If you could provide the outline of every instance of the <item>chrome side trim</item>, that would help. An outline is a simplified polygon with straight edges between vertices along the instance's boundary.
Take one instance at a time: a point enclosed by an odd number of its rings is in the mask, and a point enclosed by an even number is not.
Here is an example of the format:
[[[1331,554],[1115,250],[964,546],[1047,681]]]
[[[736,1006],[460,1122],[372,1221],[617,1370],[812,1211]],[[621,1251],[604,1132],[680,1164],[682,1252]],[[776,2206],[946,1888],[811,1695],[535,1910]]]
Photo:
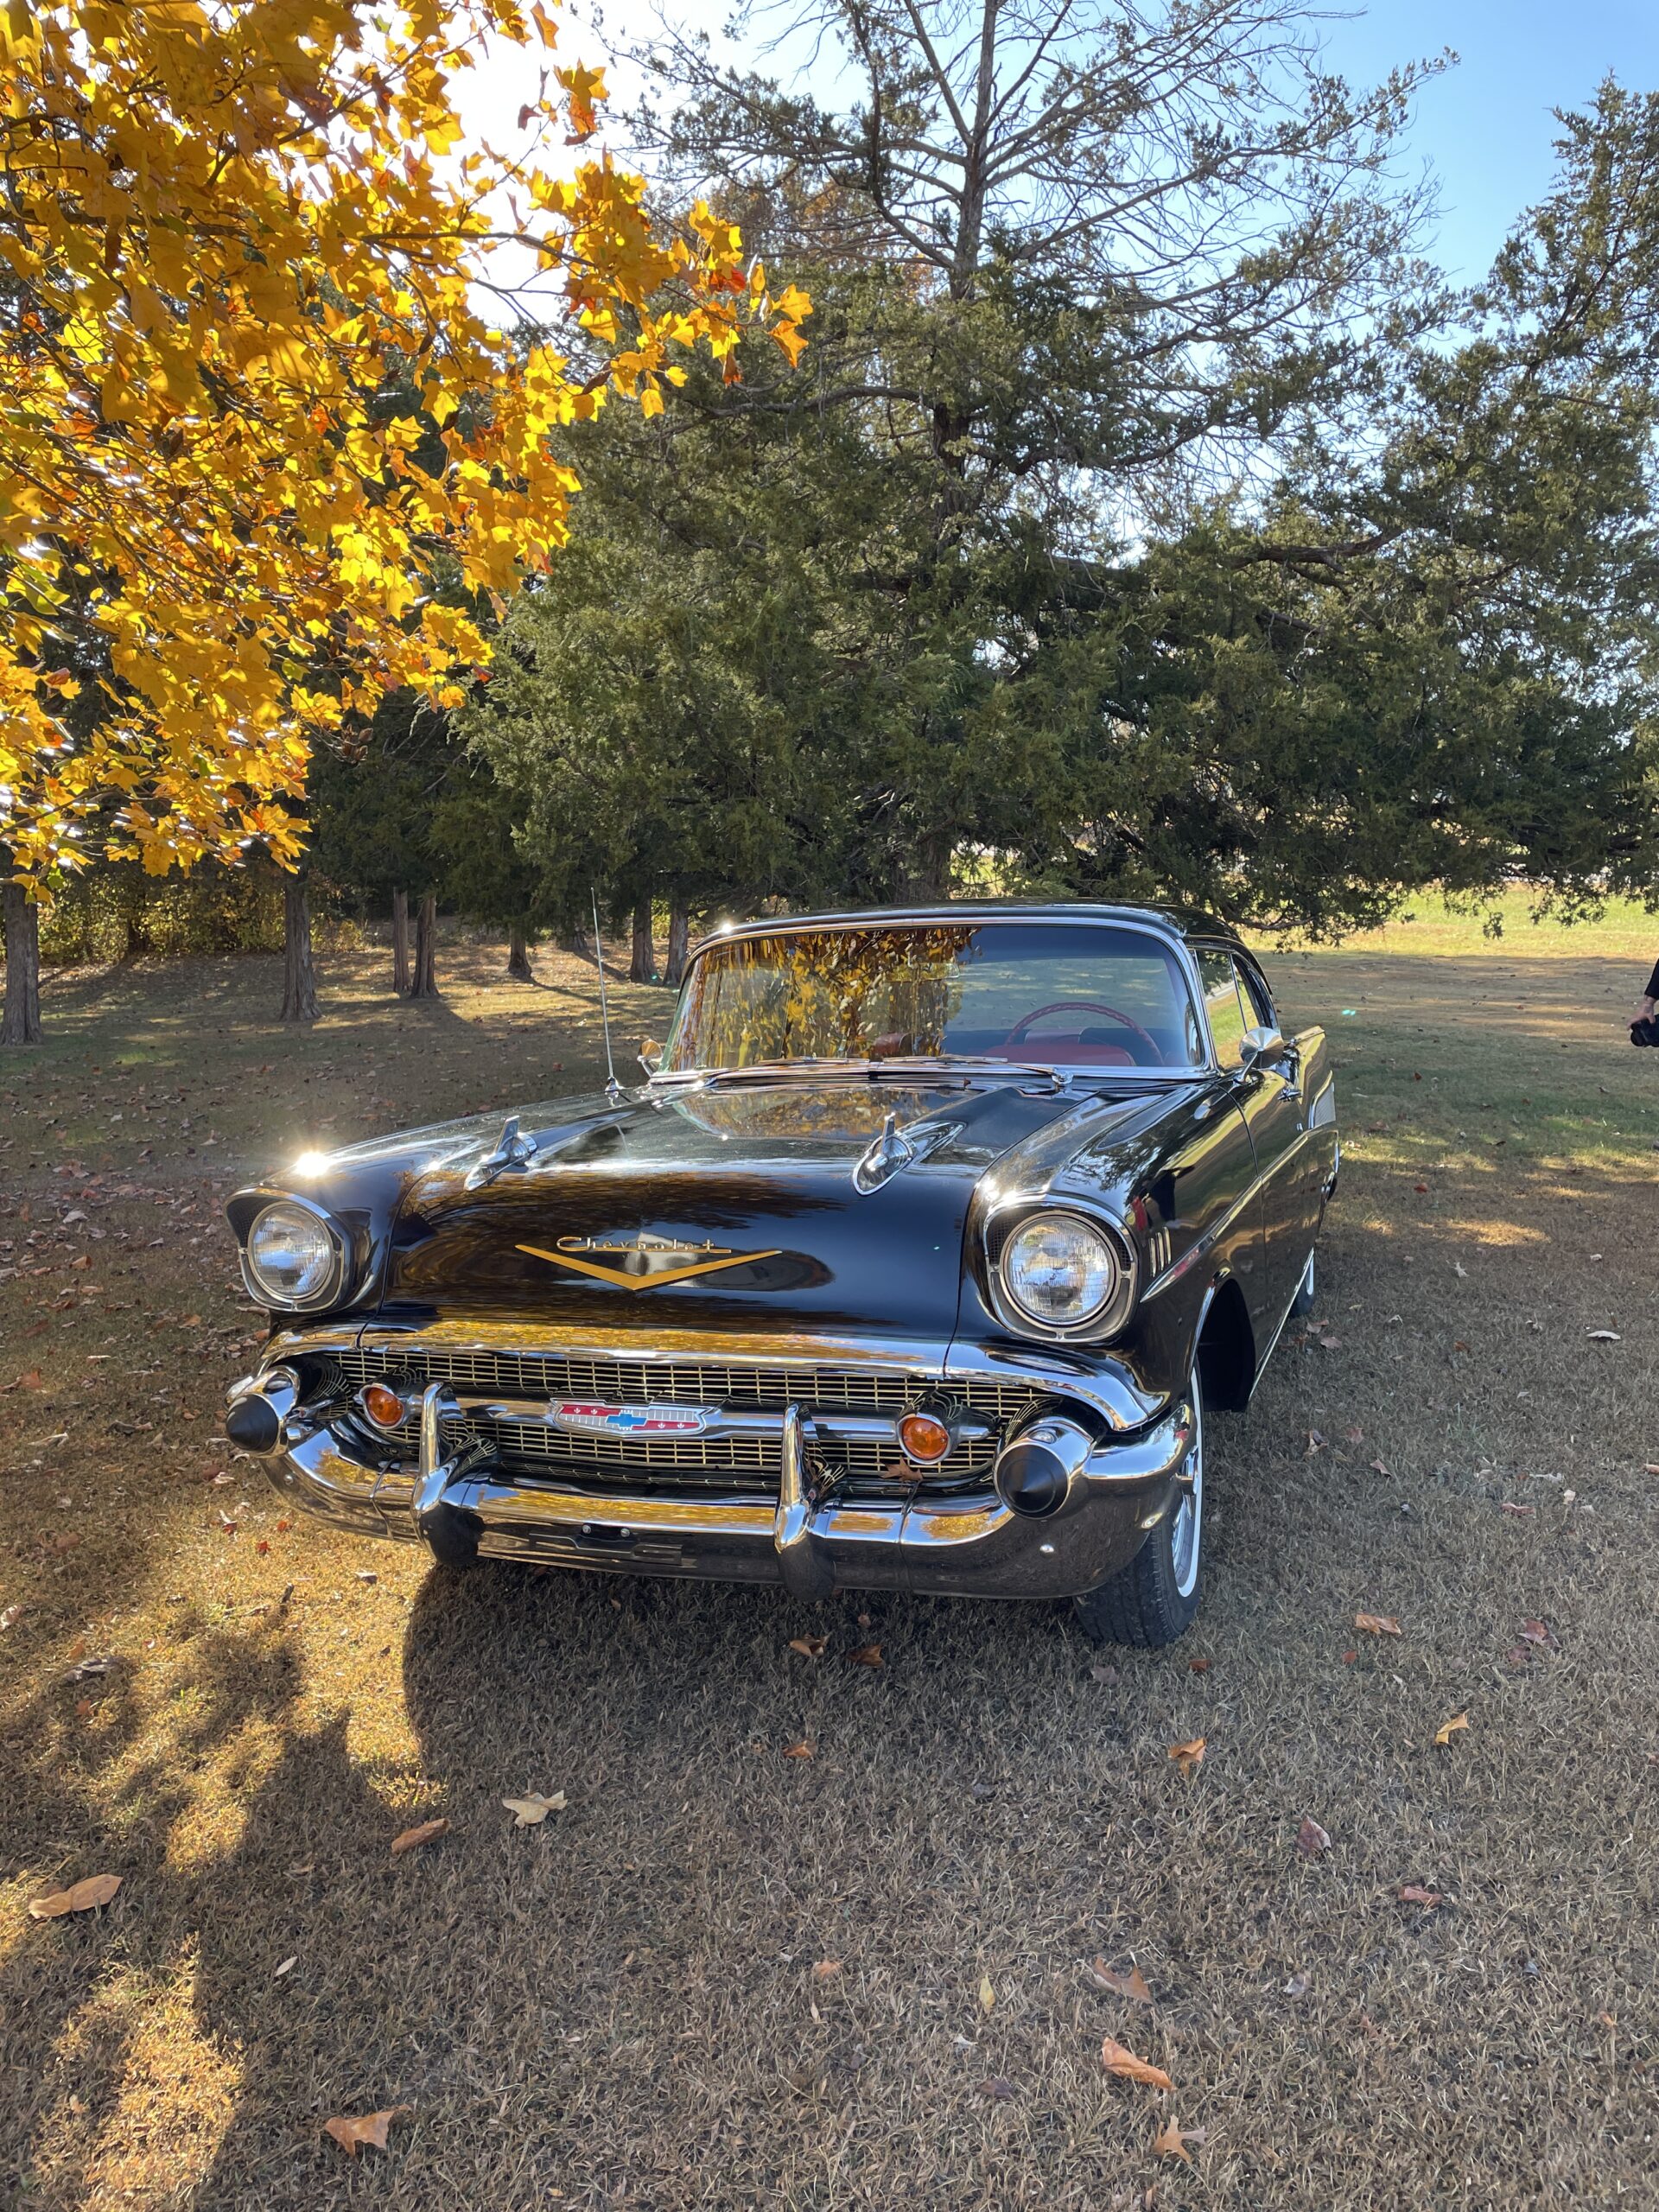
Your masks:
[[[1160,1294],[1198,1266],[1274,1176],[1282,1172],[1310,1141],[1322,1135],[1328,1123],[1300,1130],[1294,1142],[1281,1159],[1257,1174],[1219,1217],[1175,1261],[1149,1283],[1141,1294],[1142,1304]]]

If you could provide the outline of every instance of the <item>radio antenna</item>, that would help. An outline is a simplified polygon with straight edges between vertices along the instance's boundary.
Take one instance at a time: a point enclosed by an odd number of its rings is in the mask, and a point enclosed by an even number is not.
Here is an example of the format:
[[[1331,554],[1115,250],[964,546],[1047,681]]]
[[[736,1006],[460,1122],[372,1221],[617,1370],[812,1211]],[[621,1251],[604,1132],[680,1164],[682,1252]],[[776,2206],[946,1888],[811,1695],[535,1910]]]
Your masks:
[[[595,888],[590,887],[595,957],[599,978],[601,1008],[601,1020],[607,1071],[607,1095],[613,1099],[621,1096],[622,1088],[615,1077],[609,1027],[606,976],[603,962],[603,948],[600,931]]]

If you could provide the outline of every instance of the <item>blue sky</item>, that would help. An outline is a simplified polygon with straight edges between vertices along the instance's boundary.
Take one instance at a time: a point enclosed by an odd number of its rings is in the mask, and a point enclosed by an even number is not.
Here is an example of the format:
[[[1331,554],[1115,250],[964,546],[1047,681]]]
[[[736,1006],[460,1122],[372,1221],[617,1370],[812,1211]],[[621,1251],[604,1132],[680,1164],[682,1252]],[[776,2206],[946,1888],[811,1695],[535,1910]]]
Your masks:
[[[1659,8],[1655,0],[1381,0],[1361,17],[1329,22],[1325,33],[1331,65],[1352,81],[1375,79],[1395,64],[1452,48],[1461,59],[1421,94],[1410,140],[1414,158],[1427,161],[1440,178],[1441,212],[1436,257],[1452,276],[1471,283],[1484,275],[1515,216],[1548,190],[1553,168],[1554,108],[1584,106],[1610,69],[1631,90],[1659,90]]]
[[[1378,0],[1368,10],[1336,13],[1342,0],[1334,0],[1322,29],[1330,65],[1355,83],[1376,81],[1393,66],[1453,48],[1460,60],[1421,92],[1404,161],[1413,171],[1426,162],[1440,180],[1440,221],[1428,251],[1453,279],[1471,283],[1484,276],[1516,214],[1548,191],[1553,168],[1554,107],[1585,105],[1610,69],[1630,89],[1659,92],[1659,0]],[[560,45],[566,57],[605,60],[611,43],[606,31],[647,29],[656,0],[569,0]],[[467,88],[462,102],[471,122],[504,143],[514,142],[511,121],[526,92],[522,55],[502,48]],[[659,0],[672,16],[718,35],[734,0]],[[607,73],[620,108],[639,89],[629,71],[613,67]]]

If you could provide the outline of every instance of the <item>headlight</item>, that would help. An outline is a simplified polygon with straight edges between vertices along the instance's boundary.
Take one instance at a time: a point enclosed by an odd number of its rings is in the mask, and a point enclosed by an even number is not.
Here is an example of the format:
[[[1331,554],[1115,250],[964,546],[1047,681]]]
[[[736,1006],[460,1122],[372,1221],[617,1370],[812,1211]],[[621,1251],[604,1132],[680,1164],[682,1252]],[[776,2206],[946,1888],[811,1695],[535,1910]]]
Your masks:
[[[1001,1250],[999,1272],[1004,1294],[1018,1310],[1044,1327],[1062,1329],[1079,1327],[1105,1311],[1116,1295],[1121,1276],[1120,1264],[1106,1233],[1077,1215],[1054,1213],[1030,1217],[1010,1235]]]
[[[326,1292],[340,1267],[341,1249],[323,1219],[306,1206],[289,1201],[276,1201],[264,1209],[251,1224],[245,1248],[247,1269],[252,1287],[275,1307],[302,1307]]]

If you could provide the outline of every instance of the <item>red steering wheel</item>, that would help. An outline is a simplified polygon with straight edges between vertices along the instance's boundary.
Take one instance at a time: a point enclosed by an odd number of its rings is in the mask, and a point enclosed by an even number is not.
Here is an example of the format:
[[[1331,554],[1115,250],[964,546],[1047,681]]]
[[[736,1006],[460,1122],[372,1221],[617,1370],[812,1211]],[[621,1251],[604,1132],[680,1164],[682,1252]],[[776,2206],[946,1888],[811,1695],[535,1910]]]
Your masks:
[[[1089,1012],[1103,1015],[1142,1039],[1154,1053],[1155,1065],[1162,1065],[1163,1052],[1157,1042],[1143,1027],[1117,1009],[1097,1001],[1079,1000],[1052,1002],[1028,1014],[1008,1033],[1000,1049],[1006,1051],[1024,1039],[1030,1028],[1038,1021],[1052,1014],[1069,1011]]]

